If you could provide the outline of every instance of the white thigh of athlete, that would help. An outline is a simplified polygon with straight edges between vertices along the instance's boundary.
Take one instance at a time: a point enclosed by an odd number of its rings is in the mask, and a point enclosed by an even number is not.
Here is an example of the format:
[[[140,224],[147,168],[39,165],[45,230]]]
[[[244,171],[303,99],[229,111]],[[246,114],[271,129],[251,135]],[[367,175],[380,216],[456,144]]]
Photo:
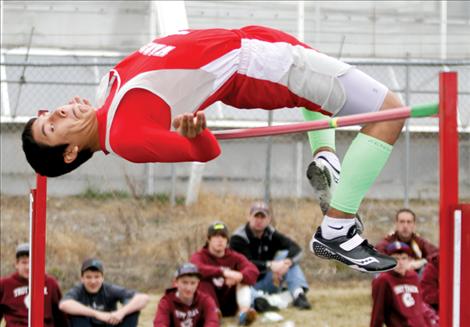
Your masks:
[[[354,67],[353,67],[337,78],[341,84],[346,94],[346,99],[342,107],[334,116],[338,117],[366,113],[376,112],[380,110],[388,91],[388,88],[368,75]]]

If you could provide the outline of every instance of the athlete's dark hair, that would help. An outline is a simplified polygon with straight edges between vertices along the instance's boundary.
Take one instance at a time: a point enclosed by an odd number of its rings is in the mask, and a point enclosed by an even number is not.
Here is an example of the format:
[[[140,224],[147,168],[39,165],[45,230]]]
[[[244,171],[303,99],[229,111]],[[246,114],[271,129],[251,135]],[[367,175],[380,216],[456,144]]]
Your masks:
[[[396,214],[395,218],[397,222],[398,220],[398,218],[401,213],[408,213],[412,215],[413,216],[413,220],[415,223],[416,219],[416,214],[411,209],[405,208],[401,208],[403,209],[399,209],[396,213]]]
[[[32,136],[32,126],[36,118],[31,118],[26,124],[22,133],[22,146],[28,162],[35,171],[43,176],[52,177],[60,176],[69,172],[75,169],[90,158],[92,157],[93,151],[87,149],[79,152],[75,160],[68,164],[64,162],[64,152],[68,145],[69,144],[63,144],[51,147],[46,145],[37,143]]]

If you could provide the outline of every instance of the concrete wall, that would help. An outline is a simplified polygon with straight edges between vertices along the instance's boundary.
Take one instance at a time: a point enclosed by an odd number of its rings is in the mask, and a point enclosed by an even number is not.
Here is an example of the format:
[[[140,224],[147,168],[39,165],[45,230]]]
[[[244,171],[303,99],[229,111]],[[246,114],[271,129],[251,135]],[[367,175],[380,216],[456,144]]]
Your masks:
[[[219,194],[233,194],[249,197],[264,197],[264,182],[267,158],[267,138],[258,139],[222,141],[222,156],[206,164],[201,189]],[[73,173],[59,178],[49,179],[48,195],[62,195],[79,194],[86,191],[107,192],[122,192],[139,195],[145,194],[149,183],[148,164],[132,164],[112,155],[106,156],[98,152],[92,159]],[[271,177],[271,192],[273,197],[311,197],[311,189],[305,177],[305,170],[311,159],[311,155],[306,136],[302,134],[295,136],[273,137]],[[411,198],[422,199],[436,199],[438,195],[438,140],[436,134],[428,133],[411,134],[410,183],[409,193]],[[35,185],[34,176],[23,155],[20,142],[21,125],[2,124],[1,155],[1,194],[24,195]],[[388,163],[367,196],[371,198],[384,199],[404,199],[405,158],[404,136],[397,144]],[[460,196],[470,198],[470,134],[461,134],[460,147]],[[154,193],[168,193],[171,189],[171,164],[151,164],[154,170]],[[177,194],[185,196],[191,165],[187,163],[175,164]],[[337,150],[341,158],[356,132],[342,131],[337,133]]]
[[[441,51],[440,1],[304,1],[304,18],[305,41],[324,52],[332,55],[346,57],[372,57],[401,58],[409,55],[413,58],[440,58]],[[151,1],[4,1],[3,48],[27,47],[32,27],[36,28],[30,45],[40,48],[81,49],[133,51],[152,38],[151,17],[155,10]],[[256,24],[271,26],[282,29],[294,35],[298,35],[298,1],[185,1],[188,21],[191,28],[223,27],[232,28]],[[448,58],[470,58],[470,1],[447,1],[447,30],[445,43]]]

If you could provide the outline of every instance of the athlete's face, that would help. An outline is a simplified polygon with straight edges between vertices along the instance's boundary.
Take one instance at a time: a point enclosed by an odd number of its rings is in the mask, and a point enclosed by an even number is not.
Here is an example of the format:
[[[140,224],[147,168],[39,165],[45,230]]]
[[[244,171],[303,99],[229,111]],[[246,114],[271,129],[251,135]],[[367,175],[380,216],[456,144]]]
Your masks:
[[[83,284],[85,288],[88,293],[93,294],[98,293],[104,281],[104,277],[102,272],[96,271],[87,270],[82,274],[81,279],[81,281]]]
[[[19,275],[24,278],[28,279],[29,277],[29,256],[20,256],[16,261],[15,267]]]
[[[83,134],[87,129],[96,117],[94,108],[87,104],[72,103],[59,107],[53,112],[44,114],[37,118],[32,127],[32,133],[34,140],[38,143],[46,145],[53,146],[64,144],[74,144],[81,145],[83,141]]]
[[[186,302],[188,302],[192,300],[199,284],[199,278],[195,276],[188,275],[184,275],[176,279],[175,284],[178,290],[178,294],[181,299]]]
[[[395,253],[397,254],[392,254],[392,258],[393,256],[397,261],[397,266],[393,269],[397,272],[402,275],[405,275],[406,273],[410,268],[410,258],[408,254],[406,253]]]
[[[256,234],[261,234],[270,223],[271,221],[271,217],[261,212],[251,214],[248,219],[250,229]]]
[[[208,249],[210,253],[216,256],[220,257],[224,255],[228,242],[228,238],[223,235],[218,234],[211,236],[208,240]]]
[[[416,226],[414,218],[412,214],[408,212],[401,212],[398,216],[396,220],[396,230],[398,235],[402,241],[406,241],[406,242],[410,240],[412,235],[415,231]]]

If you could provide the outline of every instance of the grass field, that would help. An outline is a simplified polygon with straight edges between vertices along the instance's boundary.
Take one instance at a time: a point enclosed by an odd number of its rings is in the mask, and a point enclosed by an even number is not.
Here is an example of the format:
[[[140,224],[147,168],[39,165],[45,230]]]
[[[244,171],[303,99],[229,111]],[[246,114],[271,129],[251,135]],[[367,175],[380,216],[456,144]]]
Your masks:
[[[277,323],[269,322],[263,322],[263,317],[261,314],[252,326],[262,326],[283,327],[287,321],[292,321],[298,327],[311,327],[315,326],[322,327],[353,327],[368,326],[370,317],[371,305],[370,282],[366,281],[359,281],[334,283],[334,282],[327,283],[317,282],[313,281],[308,297],[313,306],[312,310],[306,311],[301,311],[295,308],[291,307],[279,312],[285,319]],[[150,304],[145,309],[141,315],[139,326],[144,327],[152,326],[152,321],[154,317],[157,304],[160,297],[159,295],[152,295]],[[235,318],[224,318],[222,326],[228,327],[233,326],[237,326],[237,322]]]
[[[102,194],[91,192],[80,197],[48,198],[46,271],[58,278],[64,292],[79,280],[79,267],[85,258],[94,256],[104,260],[105,280],[152,295],[152,301],[143,312],[140,326],[151,326],[159,296],[170,283],[176,267],[186,260],[204,244],[209,223],[215,220],[225,221],[231,231],[245,222],[248,209],[253,199],[248,199],[210,194],[202,194],[197,204],[187,207],[180,202],[175,206],[171,206],[165,197],[135,198],[125,194]],[[306,251],[301,264],[311,288],[308,296],[313,304],[313,310],[304,312],[292,308],[281,312],[285,319],[295,322],[297,326],[368,326],[370,312],[370,277],[326,260],[321,260]],[[0,200],[1,217],[0,268],[1,276],[14,271],[14,249],[18,243],[27,241],[29,225],[28,221],[29,197],[12,197],[2,196]],[[306,249],[312,233],[322,218],[317,202],[307,199],[284,199],[273,201],[275,227]],[[393,228],[395,211],[402,207],[402,201],[377,201],[365,200],[360,211],[366,226],[365,233],[373,245]],[[417,213],[418,231],[426,238],[437,244],[438,230],[438,202],[411,201],[410,206]],[[235,319],[226,319],[223,326],[235,325]],[[284,326],[282,323],[265,325]]]

